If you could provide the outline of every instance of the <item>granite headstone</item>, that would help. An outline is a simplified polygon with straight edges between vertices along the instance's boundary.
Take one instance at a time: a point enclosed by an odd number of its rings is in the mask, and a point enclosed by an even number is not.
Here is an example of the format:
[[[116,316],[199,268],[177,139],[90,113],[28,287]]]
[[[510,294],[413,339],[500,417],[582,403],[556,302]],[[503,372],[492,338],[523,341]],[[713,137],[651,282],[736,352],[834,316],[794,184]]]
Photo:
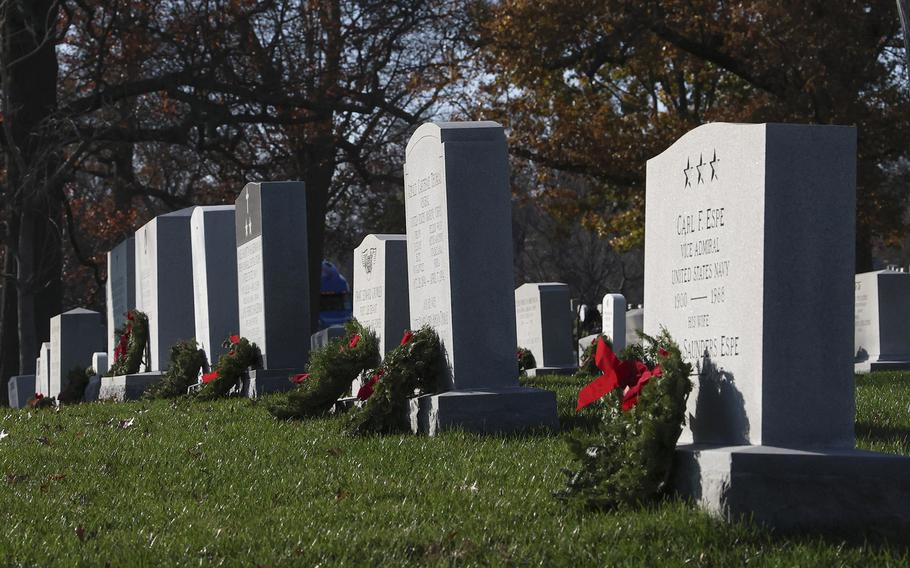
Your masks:
[[[107,253],[107,264],[108,272],[106,286],[107,347],[108,356],[112,359],[114,350],[118,341],[117,330],[122,328],[126,321],[126,313],[135,307],[135,248],[134,237],[129,237]]]
[[[74,368],[87,369],[93,353],[106,349],[106,329],[103,316],[98,312],[77,308],[52,317],[50,321],[50,355],[49,396],[57,397],[66,386],[69,374]]]
[[[262,355],[262,367],[250,370],[242,390],[248,396],[253,397],[266,392],[290,389],[293,385],[287,377],[304,370],[307,363],[311,337],[310,329],[309,280],[305,187],[302,182],[265,182],[247,184],[236,200],[236,235],[240,334],[258,345]]]
[[[602,333],[610,338],[613,344],[613,349],[616,353],[620,353],[626,346],[626,302],[625,297],[621,294],[612,294],[608,293],[603,297],[602,310]]]
[[[433,434],[445,428],[457,427],[478,431],[510,431],[542,426],[557,427],[555,393],[518,386],[512,246],[511,201],[506,140],[501,125],[491,122],[466,122],[462,123],[427,123],[418,128],[408,142],[404,175],[410,314],[412,330],[428,324],[440,334],[447,370],[441,380],[442,393],[422,396],[411,400],[411,429]]]
[[[353,294],[353,317],[364,326],[375,332],[379,341],[380,351],[383,355],[398,346],[403,333],[410,327],[408,296],[407,249],[407,235],[375,234],[368,234],[354,251]]]
[[[517,345],[531,351],[537,364],[537,368],[525,370],[528,376],[551,374],[573,374],[577,369],[572,342],[572,323],[573,315],[571,311],[568,284],[554,283],[526,283],[515,290]]]
[[[10,377],[8,384],[8,398],[10,407],[15,408],[24,408],[28,402],[36,393],[36,375],[19,375]]]
[[[865,373],[872,371],[906,369],[910,368],[910,273],[888,270],[874,271],[855,275],[855,319],[854,364],[856,372]]]

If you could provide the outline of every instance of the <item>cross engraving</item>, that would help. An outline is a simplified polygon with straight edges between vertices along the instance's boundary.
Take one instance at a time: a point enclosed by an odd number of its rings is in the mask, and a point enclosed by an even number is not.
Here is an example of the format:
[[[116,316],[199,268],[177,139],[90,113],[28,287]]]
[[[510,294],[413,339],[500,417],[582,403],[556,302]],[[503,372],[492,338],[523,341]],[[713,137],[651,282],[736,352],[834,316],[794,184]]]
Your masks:
[[[246,216],[247,218],[244,226],[245,230],[245,235],[248,236],[252,233],[252,224],[250,208],[249,201],[249,191],[245,192],[246,210]]]

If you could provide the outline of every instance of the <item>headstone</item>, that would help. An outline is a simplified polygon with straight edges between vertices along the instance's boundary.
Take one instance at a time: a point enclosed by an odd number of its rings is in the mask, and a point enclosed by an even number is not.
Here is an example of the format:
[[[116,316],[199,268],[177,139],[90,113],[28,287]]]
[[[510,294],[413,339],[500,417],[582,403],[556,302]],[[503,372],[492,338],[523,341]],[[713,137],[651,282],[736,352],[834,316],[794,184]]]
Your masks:
[[[190,207],[156,217],[135,232],[136,298],[136,308],[147,315],[149,320],[150,372],[161,372],[169,368],[170,348],[181,340],[192,339],[195,333],[193,275],[190,230],[190,220],[194,208]]]
[[[439,333],[448,369],[441,381],[442,393],[422,396],[411,401],[411,429],[432,434],[452,426],[478,431],[510,431],[542,426],[557,427],[555,393],[518,386],[511,223],[511,210],[507,147],[503,128],[494,122],[426,123],[415,131],[406,147],[405,196],[410,316],[412,330],[430,325]]]
[[[107,348],[108,357],[113,359],[113,353],[118,340],[117,331],[125,325],[127,312],[135,307],[135,243],[133,237],[129,237],[107,253],[107,261],[108,273],[106,285]]]
[[[515,300],[517,339],[517,345],[530,350],[537,364],[536,369],[526,369],[526,375],[531,376],[551,374],[572,374],[577,370],[572,343],[572,313],[570,308],[569,289],[568,285],[561,283],[526,283],[514,290]]]
[[[590,346],[595,343],[598,338],[602,334],[598,333],[590,334],[586,336],[581,338],[578,343],[578,357],[579,365],[583,364],[583,358],[585,350]]]
[[[247,184],[236,200],[236,231],[240,334],[256,344],[262,352],[262,368],[251,370],[243,388],[245,395],[252,397],[265,392],[288,389],[292,386],[287,377],[303,370],[308,360],[310,337],[309,275],[308,262],[306,196],[303,182],[265,182]]]
[[[855,334],[854,351],[856,372],[864,373],[872,371],[904,369],[910,368],[910,273],[892,270],[874,271],[855,275]]]
[[[332,326],[318,331],[311,336],[310,347],[311,352],[326,347],[332,340],[346,336],[345,335],[346,331],[344,326]]]
[[[75,368],[86,369],[94,352],[106,349],[106,331],[104,319],[99,312],[77,308],[52,317],[50,321],[50,355],[49,396],[57,397],[66,386],[70,371]]]
[[[697,373],[673,470],[676,490],[725,518],[749,517],[782,530],[828,528],[867,530],[874,527],[910,529],[910,459],[854,450],[854,384],[850,342],[853,337],[853,318],[856,132],[854,128],[772,124],[708,124],[691,131],[647,165],[645,248],[645,332],[655,336],[665,327]]]
[[[641,344],[641,339],[637,332],[644,330],[644,310],[640,304],[637,307],[627,310],[625,327],[626,331],[625,336],[625,341],[626,347]]]
[[[353,295],[353,316],[359,323],[375,332],[379,341],[379,350],[383,355],[398,346],[404,331],[410,327],[408,296],[407,249],[407,235],[370,234],[366,236],[358,247],[354,250]]]
[[[225,351],[222,344],[226,338],[239,332],[237,274],[237,249],[235,237],[235,206],[197,206],[191,215],[191,233],[195,318],[195,338],[205,353],[210,364],[214,365]]]
[[[28,402],[36,393],[36,375],[19,375],[10,377],[8,384],[8,398],[10,407],[15,408],[24,408]]]
[[[603,324],[602,332],[611,339],[613,345],[613,349],[616,353],[620,353],[626,346],[626,302],[625,297],[621,294],[606,294],[603,298],[602,320]]]
[[[90,378],[84,394],[83,400],[87,402],[98,400],[100,395],[101,379],[107,372],[109,368],[108,361],[109,361],[107,353],[103,352],[97,352],[92,355],[92,362],[91,367],[94,371],[94,375]]]
[[[51,346],[50,342],[43,342],[39,351],[39,355],[36,362],[36,392],[46,396],[50,396],[50,375],[51,353]]]

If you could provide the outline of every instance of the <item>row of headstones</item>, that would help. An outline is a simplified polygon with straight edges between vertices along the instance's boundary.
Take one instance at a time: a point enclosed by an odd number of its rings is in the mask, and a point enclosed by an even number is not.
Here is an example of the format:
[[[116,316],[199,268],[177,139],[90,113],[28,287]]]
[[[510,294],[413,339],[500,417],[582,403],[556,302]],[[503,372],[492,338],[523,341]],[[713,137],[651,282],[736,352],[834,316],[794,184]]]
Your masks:
[[[726,516],[747,514],[779,526],[909,524],[910,493],[900,481],[910,477],[910,459],[854,451],[854,382],[850,343],[854,338],[855,129],[829,126],[708,124],[691,131],[646,165],[644,332],[653,336],[666,329],[696,372],[674,470],[673,486]],[[504,132],[495,122],[424,124],[412,135],[405,153],[405,198],[409,327],[433,326],[441,338],[448,366],[441,392],[411,401],[412,428],[432,433],[453,425],[479,430],[512,430],[557,424],[553,392],[519,387],[515,349],[518,344],[513,280],[508,161]],[[289,184],[249,184],[238,198],[234,225],[237,265],[240,333],[261,344],[265,370],[299,368],[305,363],[308,339],[307,274],[303,187]],[[187,314],[193,313],[192,270],[185,228],[181,242],[169,238],[164,225],[186,227],[187,211],[160,217],[136,233],[137,307],[150,314],[154,369],[160,369],[171,341],[194,332]],[[228,283],[219,279],[205,287],[209,307]],[[377,268],[376,253],[367,251],[359,263]],[[384,330],[384,350],[394,337]],[[145,254],[156,263],[146,269]],[[357,313],[366,322],[373,313]]]

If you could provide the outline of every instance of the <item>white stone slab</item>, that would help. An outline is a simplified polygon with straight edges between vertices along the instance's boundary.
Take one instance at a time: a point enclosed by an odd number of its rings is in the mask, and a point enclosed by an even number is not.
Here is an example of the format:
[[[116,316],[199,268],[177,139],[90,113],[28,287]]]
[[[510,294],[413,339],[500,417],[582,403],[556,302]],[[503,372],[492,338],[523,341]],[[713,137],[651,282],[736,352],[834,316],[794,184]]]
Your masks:
[[[877,370],[910,369],[910,273],[884,270],[855,275],[855,339],[854,343],[855,371],[863,373]]]
[[[111,361],[119,338],[115,332],[125,324],[127,312],[135,307],[135,243],[133,237],[129,237],[107,253],[106,309],[107,327],[107,352]]]
[[[539,426],[556,427],[555,393],[518,388],[511,224],[511,199],[506,142],[502,127],[494,122],[428,123],[416,129],[407,146],[405,169],[405,195],[410,315],[412,330],[430,324],[440,335],[448,372],[441,380],[441,389],[465,392],[423,396],[412,402],[412,428],[432,433],[451,426],[484,431],[525,429]],[[498,410],[525,405],[524,420],[497,420]]]
[[[569,289],[567,284],[551,282],[552,283],[526,283],[515,290],[517,346],[529,349],[533,355],[537,364],[536,370],[528,370],[528,376],[556,373],[572,373],[577,367],[573,350],[572,322],[573,318],[570,306]]]
[[[135,233],[136,307],[148,316],[149,322],[150,371],[166,371],[170,362],[170,348],[181,340],[193,339],[195,332],[193,277],[190,230],[190,219],[194,208],[191,207],[155,217]]]
[[[70,371],[75,368],[86,369],[91,363],[92,354],[106,348],[106,331],[104,319],[99,312],[78,308],[50,318],[50,351],[49,396],[57,397],[66,386]]]
[[[625,297],[621,294],[607,294],[603,297],[602,310],[602,326],[603,334],[611,338],[613,345],[613,349],[616,353],[620,353],[626,346],[626,302]]]
[[[359,323],[375,332],[379,341],[380,351],[383,355],[398,346],[403,333],[410,327],[410,319],[408,299],[407,244],[406,235],[372,234],[366,236],[354,252],[353,293],[353,316]]]
[[[714,123],[692,130],[647,164],[644,316],[645,332],[656,335],[664,326],[679,344],[683,354],[700,372],[689,400],[688,423],[681,440],[687,442],[725,444],[759,444],[789,447],[853,447],[854,387],[850,342],[853,336],[853,281],[856,131],[847,127],[768,124],[745,125]]]
[[[237,266],[235,205],[196,207],[191,216],[191,240],[195,319],[195,338],[205,353],[210,364],[214,365],[225,351],[222,345],[225,339],[239,332]]]

